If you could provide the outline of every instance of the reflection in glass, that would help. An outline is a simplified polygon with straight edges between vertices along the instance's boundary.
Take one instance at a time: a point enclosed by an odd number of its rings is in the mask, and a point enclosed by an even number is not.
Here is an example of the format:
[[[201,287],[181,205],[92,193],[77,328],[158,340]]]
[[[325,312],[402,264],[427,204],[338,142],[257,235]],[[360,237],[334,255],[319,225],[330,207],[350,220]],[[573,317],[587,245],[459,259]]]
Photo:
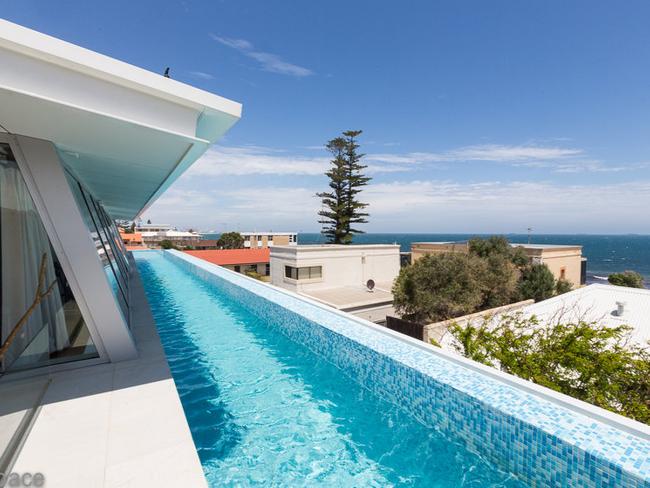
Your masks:
[[[10,370],[26,369],[61,362],[96,357],[97,352],[73,294],[44,228],[10,148],[7,144],[0,143],[0,274],[2,319],[0,329],[0,375]]]
[[[129,323],[129,293],[128,289],[129,283],[129,267],[125,249],[120,239],[115,224],[106,213],[101,204],[95,200],[89,192],[67,171],[68,180],[85,223],[92,238],[104,269],[105,274],[121,310],[125,322]]]

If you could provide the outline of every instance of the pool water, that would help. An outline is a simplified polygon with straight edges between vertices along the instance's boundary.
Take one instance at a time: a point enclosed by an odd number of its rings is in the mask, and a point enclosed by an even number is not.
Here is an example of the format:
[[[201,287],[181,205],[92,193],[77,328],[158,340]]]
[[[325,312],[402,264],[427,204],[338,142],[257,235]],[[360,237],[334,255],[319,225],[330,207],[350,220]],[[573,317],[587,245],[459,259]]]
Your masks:
[[[213,286],[190,274],[157,252],[136,253],[136,260],[153,314],[205,473],[210,486],[366,486],[491,487],[519,487],[524,485],[510,474],[500,471],[478,456],[410,417],[406,411],[379,398],[348,378],[342,371],[299,344],[286,338],[278,328],[257,317]]]

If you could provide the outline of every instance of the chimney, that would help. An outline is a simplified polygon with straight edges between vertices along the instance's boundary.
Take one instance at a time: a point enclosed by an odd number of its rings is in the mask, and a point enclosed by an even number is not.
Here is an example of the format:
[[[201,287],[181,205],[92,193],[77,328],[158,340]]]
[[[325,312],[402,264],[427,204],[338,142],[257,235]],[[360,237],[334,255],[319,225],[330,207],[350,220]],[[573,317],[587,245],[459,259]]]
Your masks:
[[[624,315],[625,313],[626,302],[624,301],[616,301],[617,309],[616,315],[620,317]]]

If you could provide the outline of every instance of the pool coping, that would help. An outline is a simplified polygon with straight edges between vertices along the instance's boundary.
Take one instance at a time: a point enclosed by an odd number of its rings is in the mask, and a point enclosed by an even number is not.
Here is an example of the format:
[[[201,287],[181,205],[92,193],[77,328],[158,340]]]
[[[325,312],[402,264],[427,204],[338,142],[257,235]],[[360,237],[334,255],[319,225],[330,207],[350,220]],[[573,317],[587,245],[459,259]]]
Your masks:
[[[450,353],[319,303],[300,295],[259,281],[172,249],[166,256],[173,261],[180,261],[193,271],[207,273],[296,314],[406,367],[449,387],[518,422],[531,427],[586,456],[587,467],[592,459],[598,463],[606,463],[610,478],[623,475],[647,486],[650,481],[650,427],[532,383]],[[326,312],[330,317],[318,315],[318,310]],[[391,337],[390,341],[384,342],[380,336]],[[363,329],[373,331],[368,335],[363,334]],[[476,372],[487,381],[477,379]],[[350,322],[362,327],[349,327]],[[570,470],[571,461],[570,457],[567,461]]]

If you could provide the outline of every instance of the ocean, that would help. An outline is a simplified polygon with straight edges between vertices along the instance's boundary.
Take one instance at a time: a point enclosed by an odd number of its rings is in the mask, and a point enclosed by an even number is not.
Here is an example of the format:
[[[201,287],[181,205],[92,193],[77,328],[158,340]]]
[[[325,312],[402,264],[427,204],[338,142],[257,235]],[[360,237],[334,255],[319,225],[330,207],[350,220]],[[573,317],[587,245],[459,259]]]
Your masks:
[[[579,245],[583,246],[583,256],[588,259],[587,270],[587,283],[606,282],[608,274],[629,270],[635,271],[643,275],[646,282],[646,286],[650,285],[650,236],[646,235],[570,235],[552,234],[536,235],[532,234],[530,243],[541,244],[556,244]],[[354,242],[361,244],[399,244],[403,252],[408,252],[412,242],[433,241],[452,241],[465,240],[476,236],[485,237],[489,235],[473,234],[425,234],[395,233],[369,233],[355,236]],[[298,244],[316,244],[326,242],[320,233],[298,233]],[[524,234],[505,234],[510,242],[526,243],[529,237]],[[214,234],[203,236],[207,238],[215,238]]]

